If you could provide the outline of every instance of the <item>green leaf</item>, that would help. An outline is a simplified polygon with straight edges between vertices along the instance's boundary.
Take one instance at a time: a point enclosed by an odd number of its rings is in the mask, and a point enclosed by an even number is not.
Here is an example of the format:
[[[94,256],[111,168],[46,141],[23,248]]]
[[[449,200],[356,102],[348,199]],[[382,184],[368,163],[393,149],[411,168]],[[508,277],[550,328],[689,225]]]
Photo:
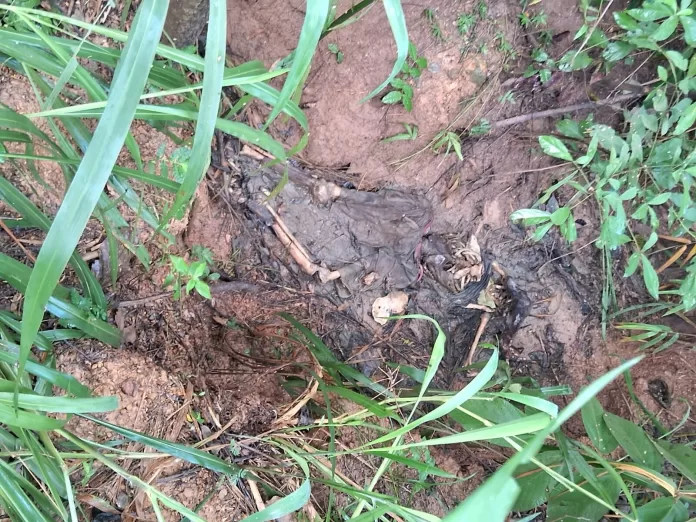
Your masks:
[[[641,427],[627,420],[610,413],[604,413],[604,420],[615,439],[631,458],[635,462],[657,471],[661,470],[662,459],[652,442]]]
[[[656,41],[662,41],[667,39],[673,34],[677,27],[679,20],[677,16],[671,16],[662,22],[654,32],[650,36]]]
[[[365,98],[362,101],[366,101],[380,93],[401,70],[406,61],[407,56],[409,49],[409,42],[407,26],[400,0],[383,0],[382,2],[396,43],[397,51],[397,58],[390,74],[381,85],[380,85]]]
[[[531,208],[533,209],[521,209],[516,211],[511,214],[510,219],[513,221],[521,220],[530,225],[543,223],[549,221],[551,218],[551,214],[547,211]]]
[[[557,482],[555,478],[549,474],[535,462],[531,462],[521,466],[515,471],[514,476],[520,487],[520,494],[514,504],[513,510],[522,512],[529,511],[547,502],[550,493],[554,488]],[[546,451],[538,455],[536,459],[540,463],[545,465],[561,475],[567,477],[568,471],[561,451]]]
[[[194,448],[190,446],[167,441],[160,439],[109,423],[97,418],[85,415],[79,415],[99,425],[107,428],[121,435],[134,442],[140,443],[172,456],[179,458],[192,464],[199,465],[207,469],[228,475],[234,476],[238,476],[241,472],[240,468],[206,452]]]
[[[673,444],[664,440],[657,440],[655,444],[660,454],[679,470],[682,474],[696,485],[696,451],[684,445],[677,444]]]
[[[382,98],[382,102],[386,104],[394,104],[398,103],[402,101],[403,95],[401,91],[391,91]]]
[[[686,71],[688,67],[688,62],[686,58],[680,52],[673,50],[668,50],[663,52],[663,53],[668,59],[676,68],[681,70]]]
[[[294,57],[291,68],[286,78],[277,101],[265,125],[265,130],[283,110],[288,102],[296,91],[301,88],[309,70],[319,40],[329,14],[330,0],[315,0],[307,5],[304,20],[297,46],[294,52]],[[225,42],[224,37],[216,41],[216,45],[221,45],[218,49],[221,62],[220,67],[224,68]],[[218,0],[220,12],[216,15],[226,20],[226,2]],[[208,51],[206,51],[206,74],[208,71]],[[225,23],[220,21],[223,36],[225,31]],[[215,20],[213,14],[211,1],[211,20]],[[217,89],[217,97],[219,101],[219,89]]]
[[[148,76],[140,72],[149,70],[160,38],[168,4],[167,0],[144,0],[138,9],[129,37],[114,75],[108,101],[93,137],[43,244],[27,287],[24,304],[18,373],[22,373],[32,344],[41,324],[45,308],[69,259],[73,252],[111,174],[111,170],[119,154],[127,134],[141,94]]]
[[[550,218],[551,222],[555,225],[560,225],[566,221],[571,215],[570,209],[567,207],[561,207],[552,213]]]
[[[638,508],[639,522],[686,522],[689,518],[689,512],[685,504],[677,499],[670,497],[662,497],[653,500]]]
[[[575,120],[566,118],[561,120],[556,123],[556,127],[557,131],[567,137],[579,140],[584,140],[585,136],[583,132],[579,122]]]
[[[592,443],[601,453],[608,454],[615,450],[618,445],[618,443],[607,426],[604,420],[604,410],[595,396],[587,402],[581,411],[582,420],[586,431]]]
[[[77,398],[57,396],[49,397],[20,393],[18,396],[18,406],[25,409],[54,413],[96,413],[112,411],[118,408],[118,397]],[[13,403],[14,393],[4,392],[0,392],[0,403],[5,403],[9,405]]]
[[[388,459],[412,469],[414,469],[420,473],[428,475],[452,479],[457,479],[456,475],[447,472],[436,466],[413,459],[392,453],[376,451],[372,454],[378,457]]]
[[[202,281],[196,281],[195,284],[195,288],[198,294],[207,299],[212,299],[212,297],[209,286],[208,284]]]
[[[650,294],[655,300],[659,299],[659,279],[657,274],[648,257],[643,254],[641,257],[642,263],[643,273],[643,277],[646,288]]]
[[[684,38],[687,44],[691,47],[696,47],[696,20],[691,16],[681,16],[679,18],[683,28],[684,32]]]
[[[567,161],[572,161],[572,157],[561,140],[553,136],[539,136],[539,142],[543,150],[547,155]]]
[[[614,41],[609,43],[602,53],[602,57],[609,62],[616,62],[621,60],[627,56],[637,48],[635,46],[623,41]]]
[[[694,122],[696,122],[696,102],[692,102],[686,110],[682,113],[676,126],[673,132],[673,135],[679,135],[683,133],[693,126]]]
[[[634,252],[629,258],[624,274],[624,278],[629,277],[635,273],[641,260],[641,252]]]
[[[608,512],[608,508],[590,499],[580,491],[574,491],[563,490],[552,495],[549,499],[546,513],[548,520],[581,520],[584,522],[597,522]],[[605,474],[597,479],[608,496],[613,500],[612,504],[617,501],[620,491],[620,487],[612,477]],[[581,486],[586,490],[601,498],[602,496],[593,486],[585,482]]]

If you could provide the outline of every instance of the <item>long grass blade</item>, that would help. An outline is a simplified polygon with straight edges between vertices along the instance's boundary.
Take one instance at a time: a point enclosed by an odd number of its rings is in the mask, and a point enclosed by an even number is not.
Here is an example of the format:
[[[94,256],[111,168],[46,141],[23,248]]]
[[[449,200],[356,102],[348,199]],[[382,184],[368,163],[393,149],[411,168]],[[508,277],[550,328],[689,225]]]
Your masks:
[[[163,224],[167,223],[171,217],[178,213],[190,201],[207,170],[210,163],[211,151],[211,144],[216,124],[219,109],[225,65],[226,43],[226,0],[210,0],[210,8],[206,44],[205,69],[201,99],[188,169],[171,208],[163,220]]]
[[[330,4],[329,0],[313,0],[307,2],[307,8],[297,47],[294,52],[294,57],[291,68],[285,81],[281,92],[264,128],[268,127],[283,110],[285,106],[302,83],[310,67],[318,43],[329,15]]]
[[[392,70],[388,78],[366,97],[361,101],[366,101],[380,93],[396,76],[402,69],[407,57],[409,41],[404,12],[400,0],[383,0],[384,7],[397,47],[397,57]]]
[[[82,162],[58,212],[41,250],[27,287],[23,312],[23,327],[20,345],[19,374],[23,370],[33,341],[42,321],[44,310],[72,252],[75,248],[91,214],[102,193],[129,129],[137,104],[137,100],[144,87],[147,77],[140,72],[148,69],[154,57],[156,47],[160,37],[168,5],[168,0],[144,0],[137,12],[129,38],[119,63],[114,74],[113,87],[106,107]]]

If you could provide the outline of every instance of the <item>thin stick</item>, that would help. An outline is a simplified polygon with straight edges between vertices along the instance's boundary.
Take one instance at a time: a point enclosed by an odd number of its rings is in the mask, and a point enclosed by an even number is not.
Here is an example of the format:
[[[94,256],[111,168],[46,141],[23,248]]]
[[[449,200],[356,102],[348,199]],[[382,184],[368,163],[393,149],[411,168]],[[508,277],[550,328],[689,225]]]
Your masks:
[[[29,259],[34,263],[36,262],[36,258],[30,253],[16,237],[9,228],[4,222],[5,221],[0,220],[0,226],[10,237],[20,248]]]
[[[473,360],[478,344],[483,333],[489,321],[491,316],[488,312],[484,312],[481,316],[481,320],[473,342],[468,354],[466,362],[466,366],[470,366],[473,362]]]
[[[260,494],[259,490],[255,481],[247,478],[248,485],[253,497],[257,508],[259,512],[265,510],[265,505]]]
[[[535,112],[498,121],[491,124],[491,129],[498,129],[536,119],[560,115],[565,113],[594,108],[596,107],[610,105],[630,100],[641,96],[641,94],[632,93],[617,96],[611,99],[607,99],[589,102],[581,103],[559,108]]]

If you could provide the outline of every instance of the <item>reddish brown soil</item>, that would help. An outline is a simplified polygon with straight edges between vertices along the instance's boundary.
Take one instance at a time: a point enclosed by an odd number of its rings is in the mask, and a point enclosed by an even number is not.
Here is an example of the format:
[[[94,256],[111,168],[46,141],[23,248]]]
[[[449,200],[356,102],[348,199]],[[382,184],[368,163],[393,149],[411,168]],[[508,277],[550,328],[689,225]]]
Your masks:
[[[572,251],[557,237],[535,247],[526,242],[524,232],[509,225],[510,212],[529,205],[558,175],[536,147],[536,135],[554,130],[552,121],[537,121],[482,138],[463,140],[463,163],[453,154],[437,155],[426,148],[435,134],[447,127],[469,129],[482,118],[494,121],[514,115],[587,100],[585,78],[565,77],[546,89],[516,81],[528,60],[529,42],[517,24],[518,1],[489,2],[489,20],[481,23],[467,53],[455,26],[457,15],[474,10],[474,3],[433,0],[426,5],[404,4],[411,38],[430,65],[415,84],[414,111],[362,99],[389,73],[396,51],[379,2],[360,20],[322,40],[301,101],[311,127],[309,147],[299,156],[305,165],[335,172],[360,188],[393,187],[412,190],[429,199],[435,210],[434,231],[475,232],[481,244],[525,287],[533,303],[532,311],[506,349],[516,373],[536,376],[544,384],[570,384],[574,391],[636,353],[636,346],[619,342],[615,332],[608,343],[601,338],[598,312],[602,273],[597,250],[592,246]],[[259,286],[255,295],[236,292],[217,294],[211,304],[192,296],[175,303],[167,297],[124,308],[119,320],[131,333],[123,349],[106,349],[95,343],[68,344],[60,351],[60,366],[102,395],[118,395],[121,407],[105,419],[156,436],[191,444],[226,426],[219,442],[230,443],[229,435],[257,435],[268,430],[293,400],[280,385],[287,371],[278,361],[308,360],[294,344],[281,339],[289,330],[274,314],[287,311],[319,330],[327,328],[326,317],[336,310],[311,294],[313,289],[271,284],[270,267],[250,266],[244,256],[246,246],[236,241],[246,223],[220,196],[217,176],[211,176],[211,187],[202,186],[190,215],[180,225],[185,246],[202,245],[212,249],[219,267]],[[228,0],[229,52],[234,60],[262,59],[268,67],[292,51],[302,21],[305,1]],[[642,362],[632,371],[637,395],[665,424],[674,425],[682,418],[689,403],[696,397],[696,373],[688,347],[677,345]],[[475,475],[472,480],[438,491],[438,502],[418,496],[414,507],[440,515],[458,503],[495,465],[500,456],[464,448],[432,451],[437,465],[461,477]],[[131,463],[129,469],[192,508],[214,489],[216,477],[179,464],[152,470],[146,461]],[[257,509],[244,481],[220,487],[200,513],[209,521],[237,520]],[[117,302],[157,296],[167,270],[157,266],[147,275],[133,260],[125,266],[114,294]],[[0,68],[0,101],[26,113],[38,109],[22,80]],[[572,32],[582,23],[572,0],[543,3],[555,33]],[[96,474],[91,485],[114,503],[125,494],[130,511],[140,513],[141,502],[123,481],[111,481],[105,472]],[[406,345],[378,336],[370,340],[380,359],[409,352],[416,366],[427,360],[426,346]],[[637,421],[643,417],[619,381],[600,396],[607,408]],[[152,159],[164,137],[140,125],[134,131],[146,159]],[[662,378],[674,398],[668,408],[658,404],[649,391],[649,381]],[[579,230],[578,248],[594,239],[596,216],[590,207],[579,214],[588,224]],[[354,481],[365,484],[373,472],[370,462],[363,468],[354,462],[339,464]],[[416,124],[420,131],[418,140],[387,143],[379,141],[403,130],[402,123]],[[519,61],[506,59],[496,47],[496,33],[501,32],[521,54]],[[79,421],[71,426],[77,433],[103,440],[110,436]],[[432,8],[445,40],[436,40],[422,12]],[[49,166],[42,173],[59,194],[62,189],[60,173]],[[273,132],[292,142],[297,130],[280,121]],[[326,44],[335,42],[346,57],[339,65]],[[516,105],[497,102],[508,89],[516,89]],[[49,213],[60,201],[42,193],[41,203]],[[563,36],[553,50],[560,55],[570,39]],[[357,442],[349,431],[340,442],[349,448]],[[241,328],[231,330],[221,324],[232,317]],[[569,432],[581,436],[580,422],[569,423]],[[351,2],[339,2],[339,13]]]

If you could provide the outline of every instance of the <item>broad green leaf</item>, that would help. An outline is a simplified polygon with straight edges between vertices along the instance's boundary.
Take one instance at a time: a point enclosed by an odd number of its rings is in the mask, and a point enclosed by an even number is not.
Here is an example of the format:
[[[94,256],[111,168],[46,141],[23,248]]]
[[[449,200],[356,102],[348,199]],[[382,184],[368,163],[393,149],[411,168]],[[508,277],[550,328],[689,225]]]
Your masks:
[[[687,478],[696,485],[696,451],[684,445],[675,444],[662,440],[657,440],[655,444],[660,454],[679,470]]]
[[[679,500],[671,497],[662,497],[653,500],[638,508],[639,522],[687,522],[689,519],[689,512],[685,504]]]
[[[570,209],[567,207],[561,207],[552,213],[550,218],[551,222],[555,225],[560,225],[566,221],[571,215]]]
[[[624,274],[624,278],[629,277],[634,274],[638,267],[641,260],[641,252],[634,252],[629,258]]]
[[[402,92],[396,90],[388,93],[382,98],[382,102],[386,104],[395,104],[401,102],[403,98]]]
[[[567,161],[572,161],[572,157],[564,143],[559,139],[553,136],[539,136],[539,142],[542,149],[547,155]]]
[[[567,477],[568,471],[561,451],[547,451],[539,454],[536,459],[537,462],[532,462],[522,465],[515,471],[514,476],[520,488],[520,495],[516,500],[513,507],[514,511],[524,512],[534,509],[547,501],[550,494],[557,482],[552,476],[539,466],[538,462],[545,465],[561,475]]]
[[[658,275],[647,256],[641,255],[644,282],[647,290],[654,299],[659,299],[659,279]]]
[[[575,520],[581,520],[584,522],[597,522],[608,512],[608,508],[590,499],[585,495],[578,491],[572,491],[565,490],[554,493],[549,499],[546,512],[548,521]],[[610,505],[613,505],[616,501],[620,492],[620,488],[613,478],[607,475],[606,472],[599,471],[603,475],[597,478],[604,491],[610,496],[613,501]],[[589,483],[585,482],[580,485],[586,490],[601,498],[601,494]]]
[[[612,434],[619,444],[631,458],[635,462],[657,471],[661,470],[662,459],[652,442],[641,427],[634,424],[627,420],[610,413],[604,413],[604,419]]]
[[[686,71],[688,67],[688,62],[686,58],[679,52],[675,50],[668,50],[663,52],[663,53],[668,59],[676,68],[681,70]]]
[[[683,28],[684,32],[684,38],[687,44],[691,47],[696,47],[696,21],[693,17],[689,16],[681,16],[679,18]]]
[[[23,312],[23,326],[20,346],[19,373],[23,371],[33,341],[42,321],[45,307],[104,189],[128,132],[138,101],[147,79],[141,72],[149,70],[161,33],[168,4],[167,0],[144,0],[139,8],[132,26],[129,38],[114,74],[109,100],[86,152],[43,244],[27,287]]]
[[[654,40],[659,42],[667,39],[673,34],[677,27],[679,20],[677,16],[671,16],[662,22],[654,32],[652,32],[651,36]]]
[[[689,106],[681,115],[678,122],[676,127],[673,132],[674,135],[678,135],[682,134],[686,131],[693,126],[694,122],[696,122],[696,103],[692,102]]]
[[[593,396],[581,410],[581,415],[585,429],[592,443],[601,453],[608,454],[615,450],[618,445],[618,443],[611,433],[604,420],[604,410],[597,398]]]

